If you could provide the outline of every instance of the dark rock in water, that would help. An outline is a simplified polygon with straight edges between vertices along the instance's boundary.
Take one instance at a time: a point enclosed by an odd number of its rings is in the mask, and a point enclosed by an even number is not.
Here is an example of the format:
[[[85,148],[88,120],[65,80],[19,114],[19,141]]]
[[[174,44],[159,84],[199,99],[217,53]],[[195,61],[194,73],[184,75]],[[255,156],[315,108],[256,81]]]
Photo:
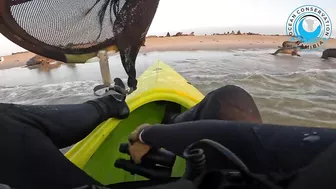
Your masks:
[[[330,58],[336,58],[336,48],[331,48],[324,50],[322,54],[321,58],[326,60]]]
[[[26,66],[31,66],[39,64],[39,62],[37,62],[34,58],[34,57],[30,59],[26,62]]]
[[[27,61],[26,64],[26,66],[30,66],[37,65],[44,63],[48,63],[55,62],[55,60],[51,59],[38,55],[35,56]]]

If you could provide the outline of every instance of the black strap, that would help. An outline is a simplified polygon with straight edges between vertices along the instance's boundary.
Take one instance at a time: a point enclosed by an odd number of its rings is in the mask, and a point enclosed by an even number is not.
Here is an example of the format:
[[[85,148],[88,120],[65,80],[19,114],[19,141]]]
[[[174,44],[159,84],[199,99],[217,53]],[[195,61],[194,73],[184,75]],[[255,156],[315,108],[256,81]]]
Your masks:
[[[178,104],[173,102],[166,102],[165,101],[166,105],[164,116],[162,120],[161,124],[170,124],[174,122],[174,118],[181,113],[181,105]]]
[[[114,81],[114,85],[106,84],[102,84],[95,87],[94,87],[93,91],[95,96],[100,96],[111,95],[115,97],[118,101],[118,99],[125,100],[125,99],[127,95],[132,93],[134,90],[131,89],[127,90],[126,91],[126,87],[122,80],[119,78],[115,78]],[[104,93],[100,95],[99,93],[97,92],[102,90],[105,89]]]

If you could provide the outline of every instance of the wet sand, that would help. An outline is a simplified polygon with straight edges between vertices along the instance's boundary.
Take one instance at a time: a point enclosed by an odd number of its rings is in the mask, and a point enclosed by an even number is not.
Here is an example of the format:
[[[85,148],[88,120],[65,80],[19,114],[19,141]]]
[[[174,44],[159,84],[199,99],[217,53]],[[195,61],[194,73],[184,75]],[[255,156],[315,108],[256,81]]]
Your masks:
[[[276,48],[281,45],[283,41],[289,40],[289,36],[277,36],[255,35],[209,35],[207,36],[190,36],[168,37],[147,37],[145,46],[140,49],[142,53],[148,52],[159,51],[183,51],[206,50],[217,50],[240,49],[259,49]],[[0,64],[0,69],[6,69],[25,66],[26,62],[36,54],[29,52],[24,53],[17,54],[15,55],[5,56],[5,61]],[[330,39],[327,44],[325,44],[324,48],[336,48],[336,39]]]
[[[0,69],[7,69],[15,67],[20,67],[24,66],[27,61],[34,56],[36,55],[30,52],[24,52],[22,53],[16,54],[14,55],[4,56],[4,61],[0,63]]]

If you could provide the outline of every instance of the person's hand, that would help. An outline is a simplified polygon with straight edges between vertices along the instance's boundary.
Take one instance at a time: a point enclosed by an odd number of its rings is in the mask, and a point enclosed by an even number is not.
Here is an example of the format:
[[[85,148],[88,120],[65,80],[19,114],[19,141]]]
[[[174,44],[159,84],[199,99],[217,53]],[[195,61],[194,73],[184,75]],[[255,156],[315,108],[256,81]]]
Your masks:
[[[150,151],[151,147],[143,142],[140,138],[140,134],[147,128],[151,126],[148,124],[143,124],[138,127],[130,134],[128,138],[129,142],[129,153],[131,157],[135,164],[140,164],[141,162],[142,157],[148,153]]]
[[[146,124],[148,123],[144,124],[143,124],[139,126],[129,135],[128,140],[130,144],[132,144],[137,141],[140,141],[141,143],[145,143],[139,138],[142,131],[143,132],[146,128],[150,127],[150,124]]]
[[[143,157],[144,156],[150,151],[151,147],[149,145],[139,142],[141,141],[137,141],[132,144],[129,144],[129,153],[131,157],[131,158],[135,164],[141,164],[141,161]]]

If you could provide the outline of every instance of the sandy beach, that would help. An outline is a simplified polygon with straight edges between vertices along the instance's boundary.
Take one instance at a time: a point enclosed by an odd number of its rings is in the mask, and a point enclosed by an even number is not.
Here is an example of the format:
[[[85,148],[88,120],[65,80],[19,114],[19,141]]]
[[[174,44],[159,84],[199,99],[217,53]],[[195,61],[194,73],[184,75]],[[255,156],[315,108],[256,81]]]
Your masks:
[[[167,37],[159,37],[153,36],[147,37],[145,46],[141,48],[141,53],[156,51],[183,51],[206,50],[217,50],[240,49],[255,49],[276,48],[281,45],[283,41],[289,40],[289,36],[278,36],[256,35],[210,35],[206,36],[189,36]],[[7,69],[15,67],[20,67],[24,66],[27,61],[36,54],[29,52],[21,53],[4,57],[4,62],[0,63],[0,69]],[[336,39],[330,39],[324,47],[325,48],[331,48],[336,47]]]

